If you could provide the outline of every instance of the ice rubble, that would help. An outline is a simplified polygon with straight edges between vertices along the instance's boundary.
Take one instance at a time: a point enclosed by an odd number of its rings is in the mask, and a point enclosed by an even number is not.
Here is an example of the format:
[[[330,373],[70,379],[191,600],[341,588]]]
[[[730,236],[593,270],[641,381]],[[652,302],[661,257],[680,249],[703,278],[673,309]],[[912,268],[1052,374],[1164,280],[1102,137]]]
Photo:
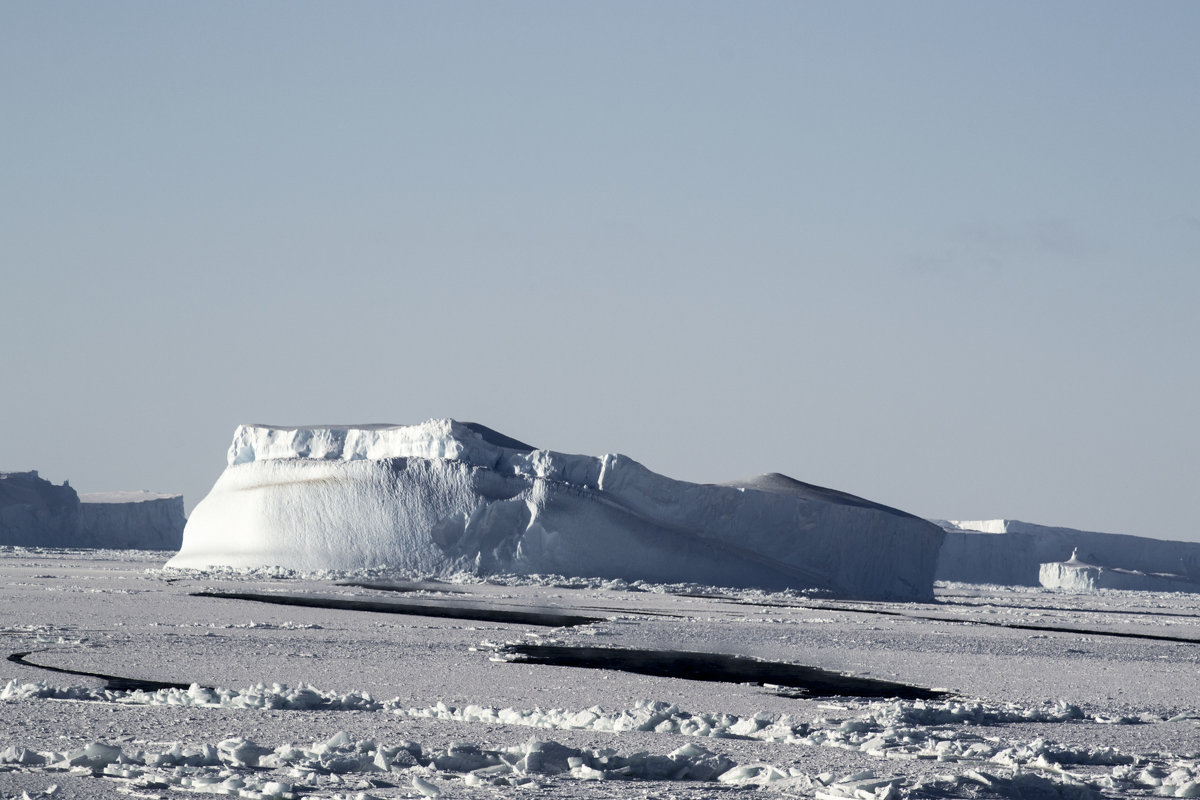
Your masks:
[[[291,743],[272,748],[238,737],[214,743],[157,745],[159,749],[97,741],[70,751],[38,751],[0,741],[0,767],[30,771],[79,770],[138,783],[259,798],[288,798],[346,784],[347,776],[404,775],[420,793],[436,797],[441,781],[498,786],[530,785],[551,776],[580,780],[630,779],[715,781],[730,785],[770,785],[832,798],[892,798],[992,791],[1003,796],[1079,796],[1150,791],[1165,796],[1200,797],[1200,760],[1168,754],[1130,754],[1111,747],[1066,747],[1043,738],[1025,741],[975,735],[969,727],[1032,722],[1107,723],[1168,721],[1160,719],[1116,720],[1086,716],[1078,707],[1062,703],[1033,708],[966,701],[879,701],[862,704],[830,704],[827,715],[803,721],[784,715],[692,714],[666,702],[644,701],[624,711],[466,707],[405,708],[398,699],[381,702],[364,693],[334,694],[308,687],[258,686],[242,691],[193,687],[187,690],[119,691],[10,681],[0,692],[0,702],[25,702],[48,699],[194,707],[306,710],[350,710],[558,730],[631,731],[721,739],[731,738],[858,751],[881,759],[926,762],[938,772],[924,776],[878,776],[872,769],[834,779],[833,774],[808,775],[796,769],[764,763],[739,764],[696,744],[682,744],[665,755],[581,749],[534,737],[521,745],[489,748],[463,741],[435,750],[407,740],[390,746],[371,740],[354,741],[344,731],[308,745]]]
[[[1136,573],[1161,573],[1175,578],[1172,583],[1153,587],[1161,591],[1197,591],[1195,584],[1200,584],[1200,543],[1159,540],[1146,537],[1085,531],[1068,528],[1045,526],[1013,520],[956,521],[934,520],[947,532],[938,559],[936,575],[938,580],[1007,585],[1039,586],[1043,564],[1067,562],[1075,552],[1090,565],[1111,571],[1120,570]],[[1072,576],[1064,575],[1062,579],[1072,582]],[[1136,588],[1132,585],[1109,588]]]
[[[181,551],[167,566],[180,568],[277,566],[305,570],[386,567],[423,575],[515,573],[614,578],[665,583],[690,582],[771,589],[818,588],[854,598],[931,600],[934,564],[943,533],[938,527],[904,512],[776,475],[721,485],[687,483],[661,476],[623,455],[585,456],[535,449],[478,424],[433,420],[413,426],[367,425],[320,427],[239,426],[228,454],[228,466],[188,521]]]
[[[0,545],[165,550],[177,550],[181,545],[185,519],[182,495],[134,491],[78,494],[66,481],[60,487],[40,477],[36,471],[0,473]]]

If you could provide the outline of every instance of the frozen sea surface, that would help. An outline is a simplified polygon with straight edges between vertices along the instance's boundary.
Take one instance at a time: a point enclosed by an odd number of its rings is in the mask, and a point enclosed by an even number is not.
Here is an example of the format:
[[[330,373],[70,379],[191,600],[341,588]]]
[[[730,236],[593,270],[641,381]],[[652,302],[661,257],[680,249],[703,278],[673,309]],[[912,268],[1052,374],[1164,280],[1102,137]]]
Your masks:
[[[180,791],[242,797],[497,797],[537,793],[559,797],[727,797],[731,791],[820,798],[1199,796],[1200,792],[1200,596],[1108,591],[1087,596],[942,583],[935,604],[840,602],[795,594],[566,579],[447,583],[375,575],[164,571],[162,553],[4,548],[0,552],[0,634],[8,660],[0,661],[0,797],[178,797]],[[947,692],[926,700],[857,695],[858,688],[884,685]],[[844,682],[771,684],[766,675],[843,676]],[[525,653],[571,657],[530,662]],[[662,664],[678,663],[680,678],[663,672]]]

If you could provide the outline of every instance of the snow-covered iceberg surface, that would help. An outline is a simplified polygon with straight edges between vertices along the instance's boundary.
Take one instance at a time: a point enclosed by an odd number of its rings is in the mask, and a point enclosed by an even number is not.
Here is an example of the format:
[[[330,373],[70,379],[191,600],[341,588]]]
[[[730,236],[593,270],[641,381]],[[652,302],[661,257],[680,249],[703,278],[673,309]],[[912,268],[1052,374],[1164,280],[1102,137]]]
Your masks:
[[[168,567],[277,566],[305,570],[386,567],[421,574],[545,573],[668,583],[689,582],[772,589],[816,587],[849,597],[930,600],[935,564],[943,533],[937,526],[904,512],[775,474],[723,485],[689,483],[664,477],[621,455],[583,456],[536,449],[477,424],[435,419],[413,426],[370,425],[296,428],[245,424],[236,430],[225,471],[188,521],[181,550]]]
[[[132,491],[101,493],[78,495],[68,482],[59,487],[40,477],[36,471],[0,473],[0,545],[177,550],[181,545],[185,519],[182,495]]]
[[[1200,543],[1159,540],[1146,537],[1086,531],[1002,519],[975,521],[935,521],[947,531],[937,565],[937,578],[941,580],[991,584],[1037,586],[1041,582],[1042,565],[1069,562],[1074,552],[1089,566],[1140,573],[1166,573],[1180,577],[1185,582],[1200,582]]]

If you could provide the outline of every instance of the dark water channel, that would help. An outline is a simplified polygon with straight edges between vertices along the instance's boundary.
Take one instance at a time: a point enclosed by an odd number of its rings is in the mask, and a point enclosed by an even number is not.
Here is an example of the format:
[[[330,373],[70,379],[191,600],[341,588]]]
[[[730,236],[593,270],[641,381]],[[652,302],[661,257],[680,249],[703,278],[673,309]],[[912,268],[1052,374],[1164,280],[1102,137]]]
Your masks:
[[[840,696],[866,698],[935,699],[948,696],[948,692],[882,680],[850,676],[814,667],[761,660],[732,655],[684,651],[590,647],[515,643],[502,646],[497,651],[508,660],[516,663],[612,670],[654,676],[713,682],[768,684],[791,691],[785,693],[809,696]]]
[[[50,666],[34,663],[28,660],[32,652],[19,652],[8,655],[7,660],[20,665],[53,672],[94,678],[104,680],[106,689],[116,691],[134,691],[138,690],[153,692],[165,689],[178,689],[185,690],[189,689],[191,684],[131,678],[100,673]]]
[[[400,599],[387,601],[338,598],[315,595],[294,595],[227,592],[196,592],[191,596],[259,602],[282,605],[420,616],[550,627],[574,626],[604,621],[604,618],[570,614],[552,609],[483,607],[449,602],[442,604],[423,603]]]

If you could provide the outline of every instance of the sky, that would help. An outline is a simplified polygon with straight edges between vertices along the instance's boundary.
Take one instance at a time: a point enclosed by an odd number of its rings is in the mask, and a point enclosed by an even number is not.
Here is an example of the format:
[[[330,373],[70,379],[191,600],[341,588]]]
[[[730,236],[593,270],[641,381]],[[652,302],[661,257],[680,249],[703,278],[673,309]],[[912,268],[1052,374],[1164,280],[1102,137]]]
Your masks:
[[[0,470],[31,470],[83,492],[133,488],[183,493],[189,510],[217,480],[236,424],[413,423],[442,416],[479,422],[537,446],[574,453],[621,452],[670,477],[709,483],[774,471],[939,519],[999,518],[1198,542],[1200,326],[1200,4],[1193,2],[438,2],[49,2],[0,4]]]

